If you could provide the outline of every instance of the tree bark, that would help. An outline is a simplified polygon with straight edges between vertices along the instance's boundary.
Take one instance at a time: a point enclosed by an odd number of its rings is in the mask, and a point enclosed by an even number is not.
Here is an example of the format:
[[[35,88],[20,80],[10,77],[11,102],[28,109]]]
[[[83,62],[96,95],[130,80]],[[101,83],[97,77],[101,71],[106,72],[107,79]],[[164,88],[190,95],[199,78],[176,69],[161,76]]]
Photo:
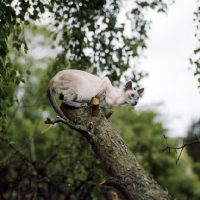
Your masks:
[[[100,109],[95,110],[93,114],[90,113],[90,108],[88,107],[77,109],[62,104],[61,109],[68,119],[69,119],[75,124],[85,128],[89,131],[88,134],[84,131],[79,131],[88,141],[91,145],[93,150],[99,157],[104,164],[107,170],[111,177],[103,183],[105,184],[117,188],[124,196],[127,200],[167,200],[172,199],[168,193],[168,191],[157,184],[157,183],[153,178],[149,176],[147,172],[141,167],[136,158],[126,145],[121,137],[113,127],[107,119],[99,110]]]

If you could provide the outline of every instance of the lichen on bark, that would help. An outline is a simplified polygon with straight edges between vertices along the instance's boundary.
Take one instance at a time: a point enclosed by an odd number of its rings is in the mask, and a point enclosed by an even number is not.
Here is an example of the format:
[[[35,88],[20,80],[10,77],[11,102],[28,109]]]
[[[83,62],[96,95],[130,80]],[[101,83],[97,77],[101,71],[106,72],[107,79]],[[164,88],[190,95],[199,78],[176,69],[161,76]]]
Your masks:
[[[98,108],[92,115],[89,107],[86,107],[77,109],[61,104],[61,109],[68,119],[72,121],[76,125],[88,128],[89,124],[93,126],[89,128],[92,129],[92,135],[86,134],[85,131],[79,131],[83,136],[87,138],[88,142],[90,143],[93,150],[104,164],[107,171],[111,177],[103,183],[112,186],[116,188],[124,195],[126,199],[131,200],[156,200],[167,200],[172,199],[168,193],[168,191],[157,184],[157,183],[140,165],[134,155],[127,146],[119,134],[112,125],[109,121],[102,113]]]

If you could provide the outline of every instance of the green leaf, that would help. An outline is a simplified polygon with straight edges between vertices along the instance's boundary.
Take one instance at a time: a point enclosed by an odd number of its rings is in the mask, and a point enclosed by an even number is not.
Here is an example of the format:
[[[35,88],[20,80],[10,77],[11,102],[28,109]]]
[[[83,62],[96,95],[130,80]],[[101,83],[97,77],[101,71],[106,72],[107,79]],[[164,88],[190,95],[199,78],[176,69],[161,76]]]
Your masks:
[[[29,75],[31,75],[31,71],[30,70],[26,70],[26,73]]]
[[[11,73],[11,77],[15,77],[16,75],[16,70],[13,69]]]
[[[16,143],[13,141],[9,141],[9,142],[10,145],[14,145]]]

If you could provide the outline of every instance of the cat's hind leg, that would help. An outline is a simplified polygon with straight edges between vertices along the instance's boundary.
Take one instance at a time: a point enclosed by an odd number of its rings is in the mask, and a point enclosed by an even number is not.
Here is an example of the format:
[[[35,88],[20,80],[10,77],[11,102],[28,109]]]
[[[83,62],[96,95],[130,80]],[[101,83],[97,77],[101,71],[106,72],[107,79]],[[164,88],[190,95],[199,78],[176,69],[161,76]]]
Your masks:
[[[84,107],[89,105],[85,102],[78,102],[76,101],[77,97],[77,95],[73,90],[70,90],[63,92],[62,95],[59,95],[63,97],[63,103],[65,103],[67,105],[78,108]]]

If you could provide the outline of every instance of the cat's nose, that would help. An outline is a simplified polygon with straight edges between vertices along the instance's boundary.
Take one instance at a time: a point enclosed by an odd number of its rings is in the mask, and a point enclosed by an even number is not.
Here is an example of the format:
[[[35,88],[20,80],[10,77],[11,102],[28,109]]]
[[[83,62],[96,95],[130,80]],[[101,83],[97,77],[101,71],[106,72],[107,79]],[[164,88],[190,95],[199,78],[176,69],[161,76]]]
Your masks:
[[[137,102],[136,102],[131,105],[133,106],[137,105]]]

